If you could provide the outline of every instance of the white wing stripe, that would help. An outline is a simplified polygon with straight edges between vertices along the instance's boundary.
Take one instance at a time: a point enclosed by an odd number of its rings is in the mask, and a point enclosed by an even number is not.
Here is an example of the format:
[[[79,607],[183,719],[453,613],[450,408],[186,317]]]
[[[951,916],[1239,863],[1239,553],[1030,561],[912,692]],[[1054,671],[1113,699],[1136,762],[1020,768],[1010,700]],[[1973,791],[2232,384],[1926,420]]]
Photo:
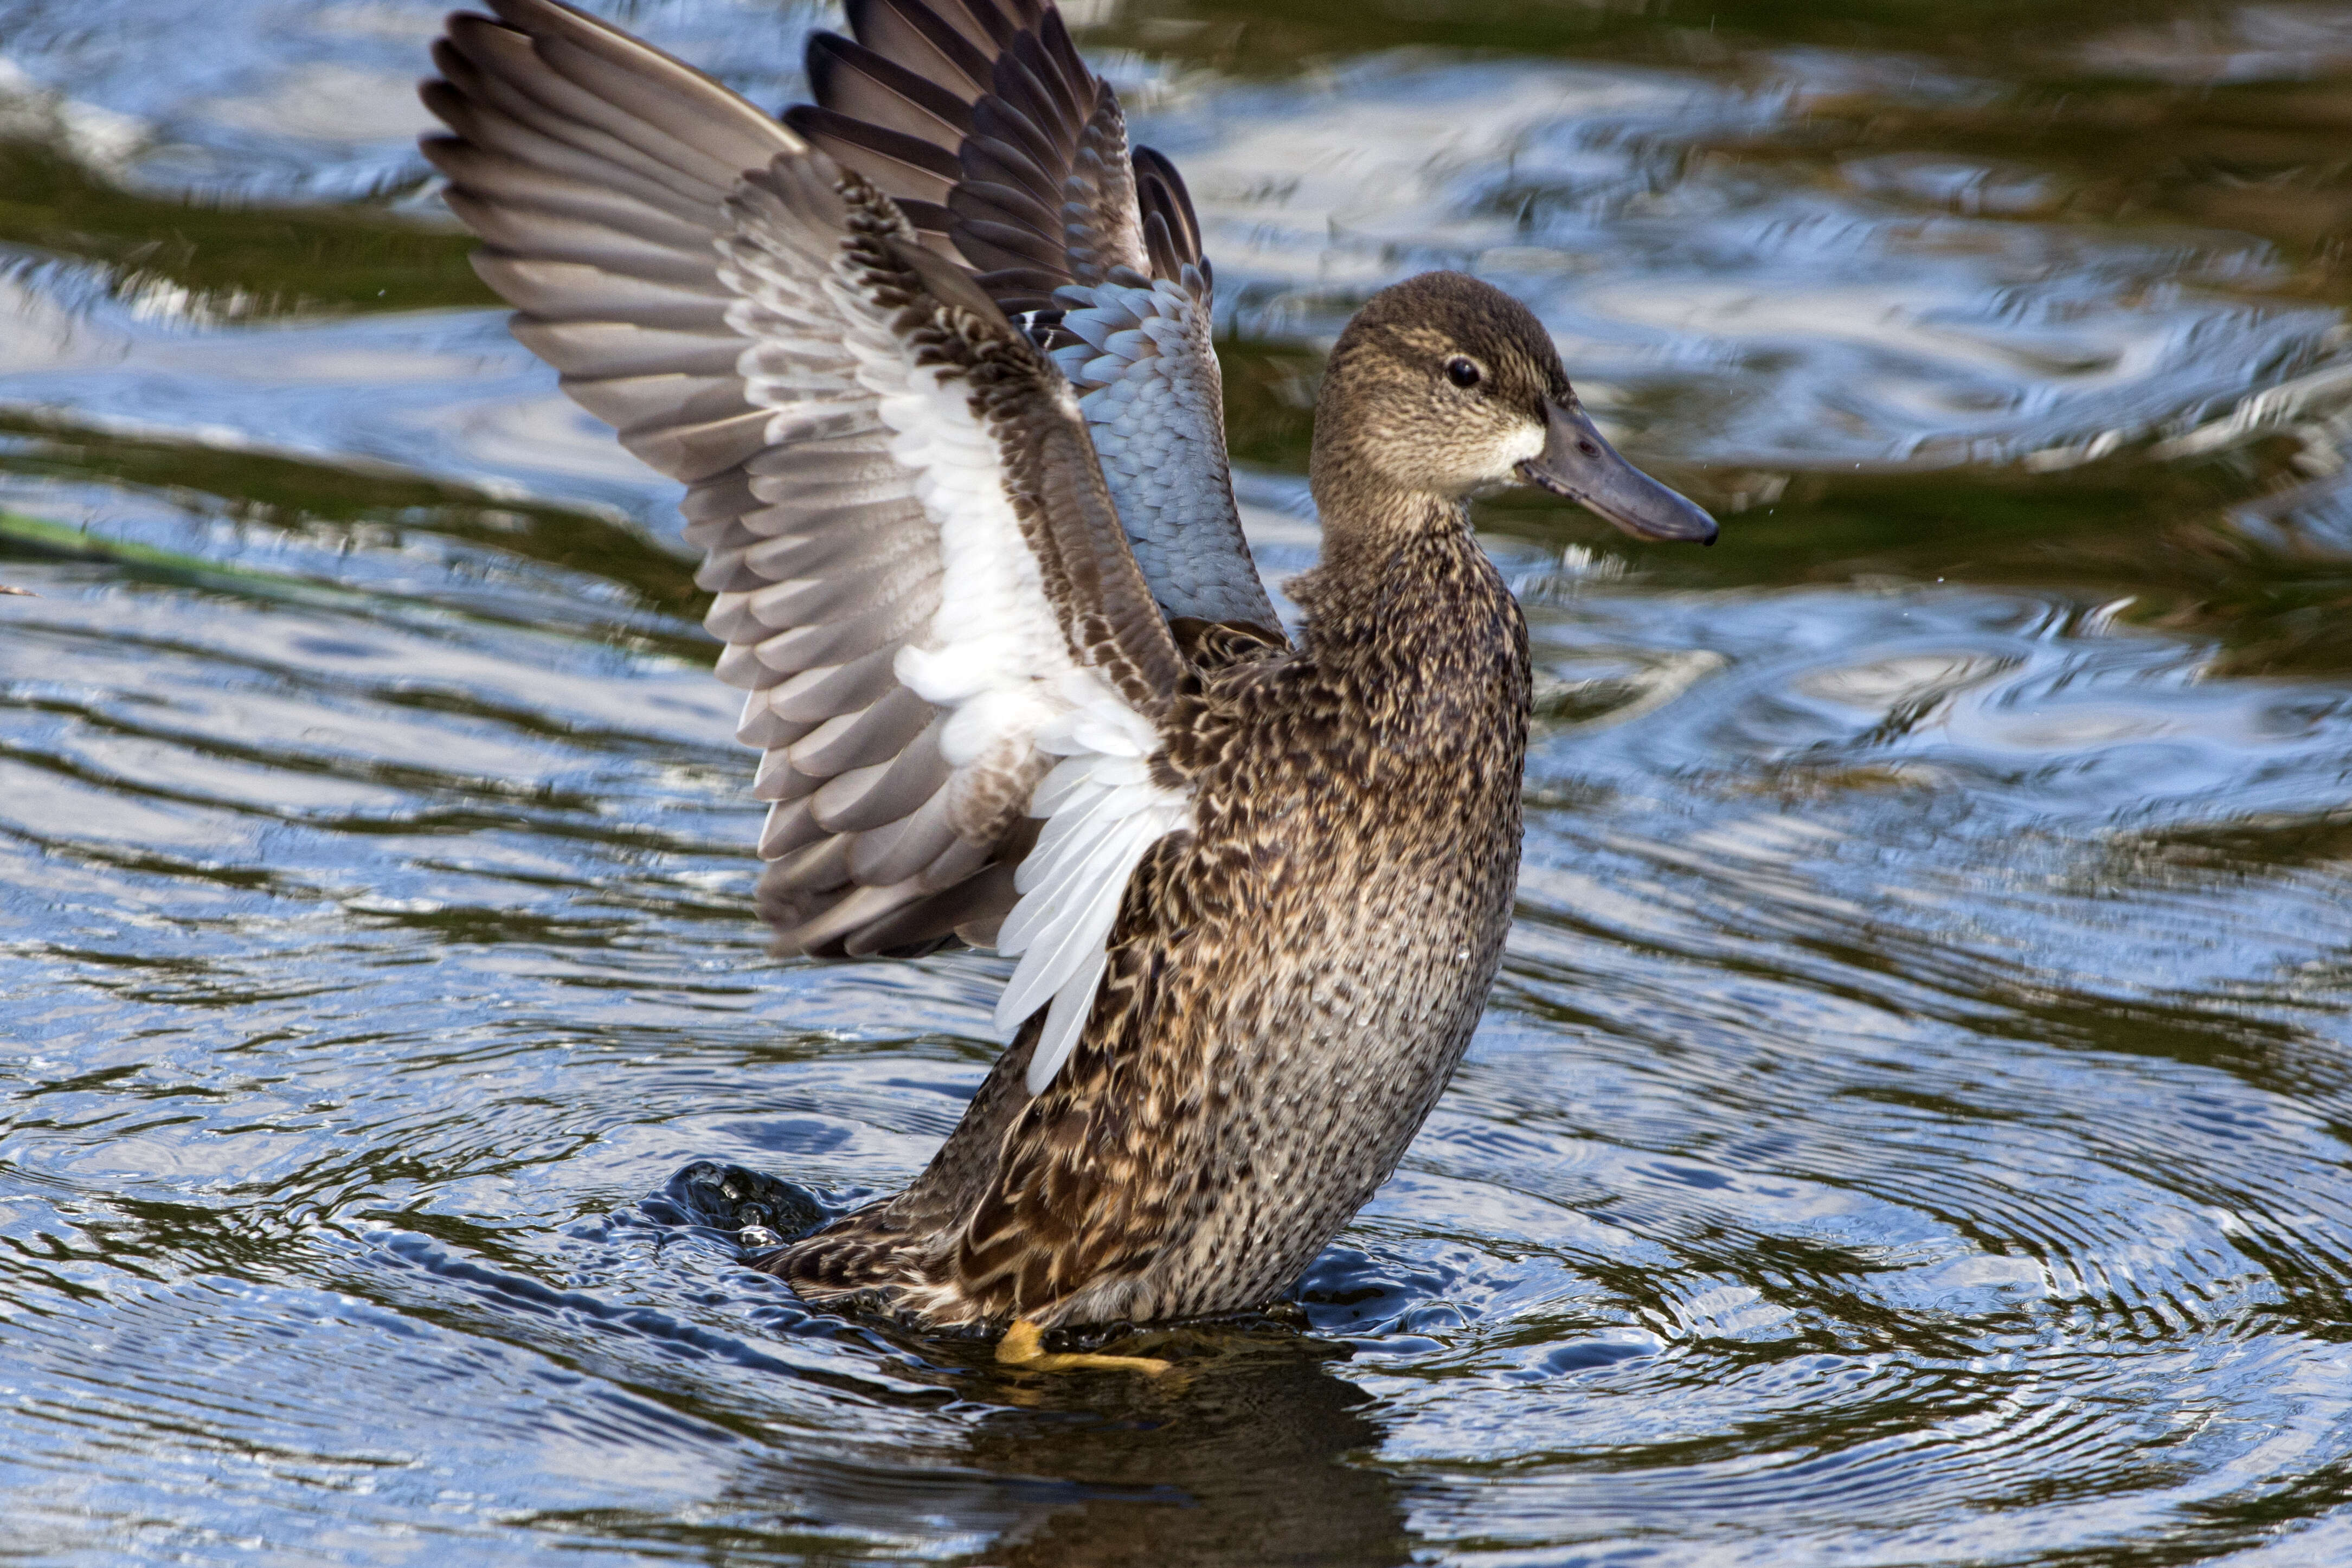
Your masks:
[[[1031,946],[1000,1001],[1000,1013],[1008,1013],[1017,1024],[1059,990],[1084,967],[1088,957],[1103,950],[1116,916],[1116,905],[1107,899],[1098,898],[1076,902],[1077,918],[1051,921],[1038,941]]]
[[[1015,1027],[1050,994],[1055,999],[1029,1067],[1028,1085],[1033,1094],[1047,1087],[1082,1033],[1105,963],[1105,946],[1134,869],[1154,842],[1191,822],[1191,795],[1153,783],[1145,758],[1158,742],[1151,726],[1090,673],[1081,678],[1088,687],[1061,719],[1037,734],[1038,749],[1066,756],[1032,795],[1031,812],[1048,820],[1014,879],[1022,895],[999,934],[999,951],[1022,955],[995,1015],[999,1028]]]
[[[1082,828],[1057,846],[1047,875],[1024,890],[1034,897],[1024,897],[1007,918],[999,938],[999,951],[1018,955],[1033,948],[1050,946],[1053,933],[1061,928],[1054,919],[1054,906],[1070,898],[1083,899],[1086,889],[1128,859],[1124,822],[1106,813],[1090,812]]]
[[[1026,1085],[1033,1095],[1043,1092],[1079,1039],[1107,962],[1107,952],[1097,948],[1087,963],[1055,995],[1026,1075]]]
[[[1029,810],[1047,822],[1015,876],[1020,897],[1000,928],[999,950],[1021,958],[995,1012],[998,1028],[1011,1032],[1051,999],[1045,1035],[1029,1066],[1029,1089],[1042,1091],[1081,1036],[1106,964],[1106,945],[1133,870],[1154,842],[1191,820],[1190,795],[1153,784],[1147,760],[1160,746],[1155,725],[1072,656],[1010,497],[999,438],[973,414],[970,385],[937,365],[918,365],[887,310],[866,295],[849,256],[832,239],[800,230],[781,208],[762,205],[764,221],[722,243],[722,279],[741,294],[726,319],[751,341],[738,361],[747,401],[770,414],[765,437],[775,445],[808,438],[831,420],[887,430],[887,451],[939,533],[940,599],[929,625],[913,627],[889,665],[899,684],[949,715],[938,731],[938,754],[950,769],[1001,770],[1028,759],[1061,758],[1030,796]],[[795,681],[812,666],[854,658],[872,645],[834,646],[865,628],[851,620],[812,633],[788,628],[758,647]],[[831,560],[800,565],[797,540],[772,548],[796,566],[792,578],[743,595],[742,614],[790,623],[801,601],[840,575]],[[828,829],[879,783],[889,763],[834,777],[811,797],[815,823]],[[929,817],[872,847],[869,872],[899,871],[931,842]],[[804,736],[806,754],[845,744],[851,724],[831,718]],[[955,823],[958,779],[951,776],[940,811]],[[780,506],[779,536],[806,531]],[[838,839],[793,853],[835,853]]]
[[[1089,784],[1088,799],[1104,791],[1126,785],[1150,783],[1148,767],[1135,759],[1086,753],[1064,762],[1046,776],[1033,795],[1032,813],[1048,820],[1036,847],[1049,856],[1087,815],[1086,809],[1066,809]],[[1025,892],[1043,874],[1044,860],[1029,860],[1016,875],[1017,888]]]

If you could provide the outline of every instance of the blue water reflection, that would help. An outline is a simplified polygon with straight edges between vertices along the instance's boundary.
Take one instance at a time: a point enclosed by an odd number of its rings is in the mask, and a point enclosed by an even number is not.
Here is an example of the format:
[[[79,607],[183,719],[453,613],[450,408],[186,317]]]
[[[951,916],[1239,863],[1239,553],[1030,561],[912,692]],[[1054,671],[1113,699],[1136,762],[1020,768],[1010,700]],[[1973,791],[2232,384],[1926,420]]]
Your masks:
[[[769,961],[751,902],[758,814],[677,542],[673,489],[636,468],[477,303],[405,310],[110,249],[95,205],[0,247],[0,579],[41,595],[0,599],[0,1476],[27,1560],[1174,1563],[2315,1563],[2349,1553],[2352,1084],[2352,596],[2344,483],[2352,408],[2341,279],[2297,216],[2338,199],[2311,123],[2352,68],[2340,7],[2051,14],[1993,42],[1903,22],[1835,27],[1774,10],[1550,20],[1456,5],[1349,16],[1301,2],[1232,16],[1204,3],[1070,7],[1094,51],[1199,195],[1219,268],[1244,512],[1270,576],[1312,563],[1299,436],[1317,353],[1365,291],[1427,266],[1469,266],[1530,300],[1612,427],[1728,515],[1720,549],[1671,558],[1532,503],[1480,514],[1529,616],[1539,680],[1526,865],[1505,973],[1466,1065],[1400,1173],[1268,1320],[1150,1331],[1178,1383],[1012,1378],[977,1346],[810,1312],[742,1258],[684,1173],[740,1166],[845,1205],[920,1168],[992,1059],[993,958],[831,969]],[[138,197],[298,205],[387,226],[436,223],[407,94],[441,6],[363,0],[207,8],[0,1],[0,142],[37,146]],[[770,104],[793,98],[812,8],[671,0],[604,8]],[[2115,203],[2063,129],[2062,98],[2125,104],[2182,173]]]

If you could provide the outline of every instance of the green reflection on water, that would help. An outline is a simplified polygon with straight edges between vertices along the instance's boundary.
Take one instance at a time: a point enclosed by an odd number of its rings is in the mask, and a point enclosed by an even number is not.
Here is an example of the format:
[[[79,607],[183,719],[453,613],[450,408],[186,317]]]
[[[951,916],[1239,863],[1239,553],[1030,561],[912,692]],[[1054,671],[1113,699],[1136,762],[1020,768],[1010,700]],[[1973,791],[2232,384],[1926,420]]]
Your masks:
[[[464,486],[238,449],[132,438],[0,414],[0,433],[26,437],[0,456],[0,469],[32,477],[164,495],[187,510],[226,514],[241,522],[310,533],[331,544],[358,527],[409,530],[490,548],[529,561],[574,570],[629,589],[644,606],[698,620],[709,598],[693,584],[693,564],[617,521],[584,510],[523,500],[493,500]],[[0,515],[0,552],[108,559],[149,569],[223,574],[216,563],[62,525]],[[264,571],[234,574],[254,585],[283,580]],[[675,639],[680,651],[706,652],[704,644]]]
[[[160,282],[190,290],[201,313],[243,318],[344,310],[375,310],[492,304],[495,299],[471,271],[472,237],[402,217],[377,202],[295,207],[231,206],[131,193],[78,165],[56,149],[23,142],[0,142],[0,241],[99,262],[113,269],[119,290]]]

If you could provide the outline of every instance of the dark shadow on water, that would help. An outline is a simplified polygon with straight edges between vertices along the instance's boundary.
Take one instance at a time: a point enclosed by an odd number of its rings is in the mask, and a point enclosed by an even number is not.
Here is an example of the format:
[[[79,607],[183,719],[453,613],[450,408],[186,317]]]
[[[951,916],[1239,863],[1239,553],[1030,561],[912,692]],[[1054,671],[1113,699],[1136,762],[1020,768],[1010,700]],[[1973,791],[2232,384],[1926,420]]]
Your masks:
[[[971,1536],[986,1542],[961,1561],[1000,1568],[1266,1568],[1273,1564],[1381,1568],[1411,1561],[1412,1544],[1395,1482],[1350,1460],[1381,1440],[1368,1394],[1331,1371],[1345,1352],[1272,1329],[1199,1329],[1154,1339],[1153,1349],[1188,1356],[1182,1371],[1160,1381],[1114,1373],[1008,1374],[985,1363],[986,1347],[974,1347],[972,1368],[958,1380],[969,1398],[987,1405],[960,1450],[950,1446],[886,1466],[842,1462],[793,1446],[766,1449],[730,1479],[720,1505],[740,1516],[772,1512],[776,1531],[903,1532],[917,1519],[933,1539]]]
[[[1367,1413],[1370,1396],[1332,1371],[1345,1352],[1270,1327],[1253,1331],[1201,1330],[1179,1337],[1202,1359],[1186,1358],[1181,1385],[1154,1390],[1100,1376],[1057,1384],[1040,1378],[1004,1394],[1025,1403],[988,1416],[971,1442],[971,1463],[993,1476],[1053,1476],[1057,1495],[1040,1496],[1026,1517],[1003,1532],[985,1560],[1010,1565],[1343,1564],[1370,1568],[1407,1562],[1411,1552],[1402,1504],[1391,1478],[1349,1461],[1379,1443],[1381,1430]]]
[[[1119,1373],[1016,1373],[996,1366],[986,1342],[925,1338],[919,1353],[950,1373],[963,1398],[981,1410],[960,1448],[945,1442],[919,1465],[886,1468],[810,1455],[796,1443],[766,1450],[730,1482],[726,1504],[753,1515],[773,1508],[778,1530],[901,1531],[919,1515],[937,1532],[987,1536],[989,1542],[966,1561],[1011,1568],[1107,1568],[1146,1563],[1181,1568],[1261,1568],[1278,1563],[1381,1568],[1411,1560],[1412,1542],[1394,1480],[1351,1459],[1381,1443],[1370,1394],[1334,1372],[1349,1352],[1268,1319],[1156,1329],[1121,1336],[1121,1344],[1177,1362],[1178,1371],[1160,1380]],[[733,1165],[701,1161],[680,1171],[646,1209],[655,1218],[727,1230],[756,1226],[784,1240],[828,1218],[835,1206],[794,1184]]]

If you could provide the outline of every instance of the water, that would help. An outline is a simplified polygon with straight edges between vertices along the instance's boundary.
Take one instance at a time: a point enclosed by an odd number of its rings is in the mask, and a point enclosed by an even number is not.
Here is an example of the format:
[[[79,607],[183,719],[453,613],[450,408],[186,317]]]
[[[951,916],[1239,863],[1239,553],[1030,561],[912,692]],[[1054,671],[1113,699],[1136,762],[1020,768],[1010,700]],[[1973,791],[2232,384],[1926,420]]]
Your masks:
[[[711,1161],[789,1178],[844,1205],[919,1170],[991,1060],[994,959],[824,969],[767,961],[751,904],[756,816],[664,487],[634,467],[503,334],[408,151],[434,4],[5,0],[0,22],[0,578],[41,596],[0,599],[0,1441],[10,1561],[1705,1564],[2330,1564],[2352,1556],[2352,637],[2350,10],[2340,6],[1265,5],[1088,5],[1082,37],[1200,195],[1223,284],[1232,416],[1254,540],[1273,578],[1313,559],[1300,473],[1317,353],[1365,291],[1430,265],[1472,266],[1535,303],[1613,433],[1727,517],[1715,551],[1642,549],[1537,499],[1493,503],[1481,522],[1528,608],[1541,683],[1521,900],[1505,972],[1465,1067],[1403,1167],[1274,1320],[1137,1335],[1181,1380],[1008,1377],[978,1348],[811,1313],[740,1261],[680,1173]],[[793,99],[808,9],[682,0],[614,12],[772,106]]]

